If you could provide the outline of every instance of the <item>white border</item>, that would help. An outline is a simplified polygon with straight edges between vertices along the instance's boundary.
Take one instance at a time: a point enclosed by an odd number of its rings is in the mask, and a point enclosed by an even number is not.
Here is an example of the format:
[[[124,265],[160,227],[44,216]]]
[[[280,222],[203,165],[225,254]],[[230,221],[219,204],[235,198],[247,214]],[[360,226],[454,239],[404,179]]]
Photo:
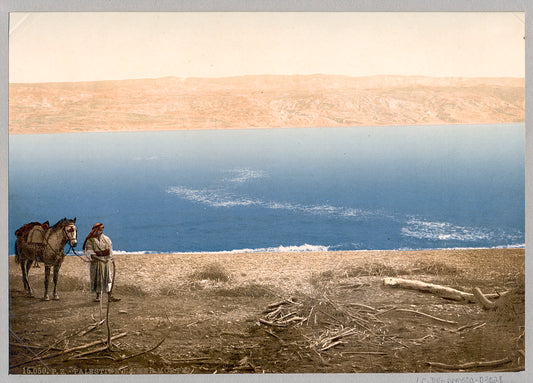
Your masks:
[[[531,251],[529,247],[533,234],[531,228],[533,185],[533,166],[531,158],[533,151],[533,141],[531,127],[533,120],[530,111],[532,107],[531,89],[533,84],[531,75],[533,66],[531,32],[533,2],[525,0],[373,0],[302,1],[295,0],[272,0],[268,1],[252,0],[196,0],[66,0],[1,0],[0,5],[0,58],[0,77],[2,85],[0,90],[0,268],[3,277],[0,289],[0,307],[6,308],[0,312],[0,381],[27,382],[115,381],[142,382],[150,380],[154,382],[179,381],[193,382],[206,381],[241,381],[320,382],[324,380],[333,380],[341,382],[411,382],[415,383],[432,382],[446,383],[449,378],[471,377],[479,381],[480,376],[501,376],[503,382],[520,382],[533,381],[533,353],[531,349],[531,337],[532,311],[529,293],[533,285],[530,276],[532,272]],[[401,11],[455,12],[460,11],[513,11],[526,13],[526,221],[526,371],[522,373],[485,374],[432,374],[428,373],[412,374],[331,374],[219,375],[169,375],[97,376],[30,376],[8,375],[8,280],[7,276],[8,232],[8,31],[8,13],[15,11],[197,11]]]

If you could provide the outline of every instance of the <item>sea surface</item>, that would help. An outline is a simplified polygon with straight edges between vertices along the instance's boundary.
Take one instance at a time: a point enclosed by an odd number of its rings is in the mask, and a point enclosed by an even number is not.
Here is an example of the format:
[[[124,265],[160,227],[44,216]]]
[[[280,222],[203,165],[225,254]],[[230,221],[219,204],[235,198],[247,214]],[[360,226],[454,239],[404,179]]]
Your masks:
[[[79,250],[93,223],[104,222],[104,232],[112,239],[115,252],[197,252],[246,251],[418,249],[525,247],[525,124],[497,124],[490,125],[404,126],[376,127],[91,133],[32,135],[10,135],[9,140],[9,253],[14,254],[15,229],[30,221],[48,221],[53,224],[64,217],[77,218]]]

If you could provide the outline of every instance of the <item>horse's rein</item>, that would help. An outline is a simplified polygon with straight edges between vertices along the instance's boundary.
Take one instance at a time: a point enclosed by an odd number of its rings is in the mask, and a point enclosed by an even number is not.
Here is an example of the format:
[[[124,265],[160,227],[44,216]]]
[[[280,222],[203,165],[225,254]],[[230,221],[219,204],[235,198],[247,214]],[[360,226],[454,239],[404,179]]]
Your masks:
[[[93,261],[86,259],[84,255],[83,256],[78,254],[70,243],[69,244],[70,248],[69,249],[65,254],[67,254],[72,250],[73,253],[83,261],[87,263],[91,263]]]
[[[77,256],[83,261],[87,263],[91,263],[93,261],[91,260],[86,258],[85,255],[85,253],[83,256],[78,254],[70,243],[69,241],[69,246],[70,246],[69,250],[64,254],[68,254],[72,249],[73,254]]]
[[[66,253],[62,253],[65,255],[67,254],[72,250],[75,255],[79,257],[84,261],[87,262],[92,262],[85,259],[80,255],[76,253],[71,243],[70,242],[69,236],[66,233],[66,228],[69,226],[75,226],[71,224],[68,225],[65,225],[62,229],[62,230],[67,238],[67,241],[70,247],[70,248]],[[43,238],[50,249],[55,252],[55,251],[51,245],[45,235]],[[60,254],[61,250],[58,250],[57,253]]]
[[[91,260],[86,259],[85,254],[83,256],[78,254],[70,243],[70,240],[69,243],[70,249],[64,254],[67,254],[72,250],[73,253],[83,261],[87,263],[91,263],[93,261]],[[113,274],[111,282],[111,288],[109,293],[111,293],[113,289],[115,282],[115,276],[116,270],[115,263],[113,258],[110,259],[113,267]]]
[[[70,247],[66,254],[67,254],[72,250],[73,253],[83,261],[87,263],[91,263],[92,261],[85,258],[85,254],[84,256],[77,254],[73,247],[69,242]],[[115,283],[115,276],[116,270],[115,263],[113,258],[110,259],[113,267],[113,274],[111,282],[111,288],[109,293],[111,293]]]
[[[44,240],[50,249],[54,252],[55,252],[54,248],[51,246],[45,234],[43,237]],[[70,245],[70,241],[68,235],[66,234],[66,230],[65,228],[71,225],[65,225],[62,229],[63,233],[65,233],[66,238],[67,236],[67,241],[72,248],[72,245]],[[58,256],[59,255],[61,251],[61,249],[57,251]]]

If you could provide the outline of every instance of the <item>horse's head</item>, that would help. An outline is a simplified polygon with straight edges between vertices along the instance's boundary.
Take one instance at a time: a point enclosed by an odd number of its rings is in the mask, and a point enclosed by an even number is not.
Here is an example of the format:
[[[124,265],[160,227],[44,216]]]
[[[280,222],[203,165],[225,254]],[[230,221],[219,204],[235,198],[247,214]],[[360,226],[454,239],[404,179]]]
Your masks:
[[[65,223],[63,227],[63,232],[64,232],[69,243],[74,248],[77,244],[77,230],[75,225],[76,219],[75,217],[73,220],[65,220]]]

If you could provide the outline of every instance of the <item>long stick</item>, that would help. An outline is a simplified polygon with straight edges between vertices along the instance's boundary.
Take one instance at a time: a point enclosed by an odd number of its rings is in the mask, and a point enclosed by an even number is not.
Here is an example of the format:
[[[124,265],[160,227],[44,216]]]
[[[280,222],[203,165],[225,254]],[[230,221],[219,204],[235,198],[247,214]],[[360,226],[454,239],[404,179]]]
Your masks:
[[[451,321],[439,318],[425,313],[413,310],[407,309],[402,309],[394,308],[394,309],[386,311],[386,312],[397,311],[404,312],[408,312],[416,314],[435,320],[443,323],[452,324],[457,324],[457,322],[453,321]],[[377,315],[380,313],[376,314]]]
[[[365,308],[367,309],[375,312],[378,311],[378,310],[370,306],[362,304],[356,303],[348,303],[347,306],[351,306]]]
[[[513,360],[508,357],[503,359],[490,361],[482,361],[470,362],[462,364],[456,365],[450,365],[442,363],[434,362],[426,362],[429,366],[453,370],[467,369],[479,367],[493,367],[502,365],[510,362]]]
[[[48,347],[37,354],[37,355],[41,355],[51,350],[55,349],[55,346],[64,341],[75,336],[83,336],[98,326],[98,324],[94,324],[96,325],[90,325],[87,330],[80,330],[70,335],[58,340],[54,343]],[[104,322],[102,321],[101,320],[100,324]]]
[[[157,348],[165,341],[166,337],[164,338],[162,338],[162,339],[157,345],[150,349],[127,357],[124,357],[117,360],[119,361],[123,361],[129,359],[145,354],[154,350]]]
[[[259,318],[259,322],[270,326],[276,327],[286,327],[289,325],[286,323],[275,323],[270,321],[264,320],[266,319]]]
[[[321,349],[320,351],[325,351],[340,344],[341,344],[345,343],[343,342],[339,340],[339,341],[333,343]]]
[[[81,333],[80,336],[83,336],[97,328],[100,325],[104,323],[105,319],[102,319],[101,321],[89,326],[86,330]]]
[[[453,330],[450,331],[452,332],[459,332],[469,328],[475,327],[480,325],[483,323],[478,322],[474,322],[476,323],[473,323],[465,325]]]
[[[84,356],[107,350],[108,348],[107,346],[103,346],[93,350],[88,351],[78,354],[74,355],[71,357],[66,360],[68,361],[74,359],[80,358]]]
[[[114,286],[115,276],[115,264],[113,259],[111,259],[111,260],[113,267],[113,273],[110,291],[108,292],[107,297],[106,321],[107,333],[107,342],[108,347],[112,352],[111,336],[111,332],[109,322],[109,317],[110,299],[112,295],[111,294]]]

